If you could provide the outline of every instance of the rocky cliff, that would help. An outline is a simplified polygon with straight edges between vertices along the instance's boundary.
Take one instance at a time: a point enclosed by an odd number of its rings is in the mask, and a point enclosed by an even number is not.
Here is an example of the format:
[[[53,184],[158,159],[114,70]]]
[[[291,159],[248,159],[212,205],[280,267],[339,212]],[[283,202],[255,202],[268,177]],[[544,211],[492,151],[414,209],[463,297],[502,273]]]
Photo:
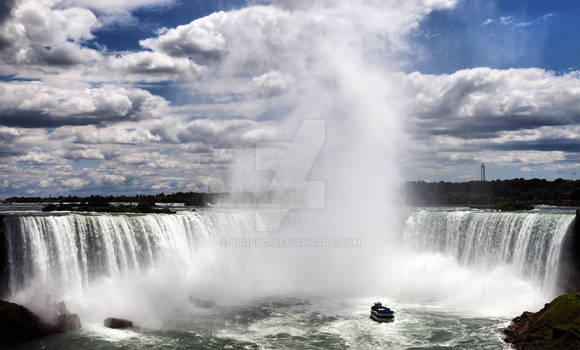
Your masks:
[[[516,349],[536,350],[537,349],[553,349],[572,350],[580,349],[580,292],[569,294],[561,295],[550,303],[545,305],[543,309],[536,313],[526,312],[513,320],[511,325],[503,332],[507,335],[505,341],[514,345]]]

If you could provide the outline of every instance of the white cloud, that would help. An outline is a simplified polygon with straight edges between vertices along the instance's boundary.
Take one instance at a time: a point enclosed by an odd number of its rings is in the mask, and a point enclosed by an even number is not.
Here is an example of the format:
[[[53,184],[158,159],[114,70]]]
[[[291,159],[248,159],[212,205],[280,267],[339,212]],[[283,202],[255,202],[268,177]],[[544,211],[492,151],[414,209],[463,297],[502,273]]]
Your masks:
[[[52,8],[58,1],[46,1],[24,0],[17,3],[12,12],[12,16],[0,25],[0,60],[6,64],[15,65],[21,64],[40,65],[70,65],[94,60],[99,54],[94,50],[82,47],[82,42],[93,38],[92,31],[101,25],[96,16],[89,10],[77,7],[60,9]]]
[[[276,129],[277,125],[273,124],[261,123],[249,120],[223,120],[219,121],[215,120],[198,119],[184,125],[182,129],[177,131],[177,136],[181,142],[187,143],[192,142],[200,143],[213,148],[232,148],[237,149],[255,146],[257,142],[273,139],[280,134]]]
[[[550,18],[551,16],[546,17],[546,15],[540,17],[531,21],[517,21],[512,14],[507,16],[501,16],[497,18],[488,18],[480,24],[483,26],[489,26],[495,23],[499,24],[505,27],[509,27],[513,28],[520,29],[531,26],[539,21],[544,21]]]
[[[270,71],[259,76],[253,77],[250,83],[253,87],[259,89],[263,93],[265,97],[274,97],[282,94],[286,92],[290,87],[293,82],[293,78],[290,76],[282,74],[276,71]]]
[[[413,150],[408,152],[416,161],[411,161],[409,167],[428,169],[440,168],[443,178],[457,176],[470,167],[475,168],[479,159],[496,167],[519,167],[518,170],[533,164],[539,171],[557,166],[561,169],[569,169],[578,153],[580,142],[580,74],[576,72],[560,75],[539,69],[515,69],[501,70],[485,68],[476,68],[445,75],[426,75],[415,72],[406,77],[409,93],[413,92],[416,96],[411,102],[409,130],[414,134]]]
[[[133,144],[156,143],[160,141],[161,137],[157,135],[153,135],[149,130],[140,128],[129,130],[124,125],[116,125],[104,127],[96,127],[92,125],[87,125],[83,126],[66,126],[56,129],[49,137],[53,140],[66,140],[71,143],[84,144]]]
[[[32,164],[39,164],[44,165],[51,164],[55,164],[59,162],[57,158],[54,154],[37,152],[31,152],[27,154],[18,158],[19,161],[22,162]]]
[[[112,13],[129,12],[138,8],[147,7],[168,6],[175,2],[175,0],[102,0],[98,1],[90,0],[63,0],[59,5],[64,7],[75,6],[87,8],[106,13]]]
[[[128,53],[117,56],[112,56],[108,58],[110,67],[120,72],[133,75],[144,80],[151,80],[155,81],[172,79],[179,80],[195,78],[204,72],[205,68],[197,64],[192,60],[186,57],[172,57],[159,52],[141,51],[143,52]]]
[[[255,6],[227,12],[219,12],[177,27],[159,31],[157,36],[142,41],[143,52],[108,52],[84,47],[95,29],[111,20],[118,20],[140,6],[170,6],[169,0],[91,2],[84,0],[25,2],[20,4],[40,4],[38,8],[22,9],[3,23],[0,32],[6,34],[13,46],[2,50],[0,72],[43,79],[38,82],[0,82],[0,156],[5,161],[0,166],[0,187],[6,191],[71,191],[100,191],[184,190],[212,184],[212,188],[225,190],[225,173],[241,150],[252,150],[257,142],[290,140],[303,119],[324,119],[329,129],[328,154],[322,156],[314,174],[338,167],[382,175],[360,186],[386,182],[382,174],[391,174],[396,155],[409,158],[419,168],[456,169],[476,158],[509,165],[543,167],[551,160],[565,168],[574,143],[580,114],[578,72],[561,76],[538,69],[495,70],[473,69],[440,76],[396,73],[399,54],[408,50],[407,37],[430,10],[454,6],[455,1],[364,0],[360,1],[274,1],[272,6]],[[165,99],[138,88],[136,82],[155,82],[167,80],[179,81],[185,105],[172,107]],[[73,159],[98,159],[98,169],[72,169]],[[352,178],[349,171],[329,176],[346,189]],[[415,140],[412,144],[405,143],[402,127],[407,126]],[[506,17],[503,22],[515,26],[522,23]],[[34,26],[34,15],[44,15],[38,26]],[[108,82],[95,88],[86,82]],[[18,168],[19,162],[29,166],[25,171]],[[45,179],[48,170],[55,181]]]
[[[0,140],[9,142],[13,140],[20,135],[20,133],[18,129],[5,127],[0,126]]]
[[[483,26],[491,24],[495,22],[495,20],[493,19],[489,18],[487,19],[483,22],[482,23]]]
[[[89,180],[88,182],[87,179],[75,178],[71,178],[67,179],[64,179],[60,181],[63,186],[67,188],[72,188],[70,189],[76,190],[80,189],[89,184]]]
[[[160,51],[172,56],[183,57],[193,56],[197,59],[212,58],[217,58],[222,54],[226,47],[226,40],[223,33],[220,32],[219,26],[223,20],[223,17],[229,16],[224,12],[218,12],[197,20],[187,25],[182,25],[175,28],[164,31],[160,37],[147,39],[140,42],[142,46],[156,51]]]
[[[149,8],[157,8],[170,7],[181,0],[102,0],[98,1],[88,0],[60,0],[57,6],[62,8],[73,7],[80,7],[92,10],[98,15],[100,22],[105,25],[126,26],[139,25],[137,18],[133,16],[133,12],[138,9]]]
[[[464,119],[469,118],[500,118],[507,119],[519,116],[530,122],[529,128],[540,126],[544,123],[571,124],[575,122],[580,114],[580,75],[576,72],[562,75],[536,68],[499,70],[486,68],[463,70],[447,75],[428,75],[413,73],[408,76],[411,90],[416,91],[417,101],[415,111],[421,116],[443,119],[458,118]],[[526,129],[526,124],[520,126]]]
[[[512,24],[514,20],[513,17],[514,16],[503,16],[499,18],[499,22],[504,25],[508,25]]]
[[[30,0],[20,2],[13,12],[13,20],[14,31],[23,35],[31,44],[52,45],[69,40],[77,41],[93,39],[92,30],[100,25],[96,16],[89,10],[82,8],[74,7],[62,9],[54,9],[38,1]]]
[[[105,124],[113,121],[130,120],[159,116],[167,108],[167,101],[144,90],[106,86],[98,88],[70,89],[56,87],[40,82],[1,82],[0,87],[0,124],[33,127],[54,126],[70,124]]]
[[[79,149],[67,151],[64,155],[63,158],[76,160],[81,159],[104,160],[105,156],[97,149],[89,149],[85,148],[83,149]]]
[[[270,70],[286,71],[304,68],[305,60],[317,60],[322,50],[340,49],[327,47],[330,42],[356,51],[362,43],[363,49],[377,49],[375,41],[360,42],[360,35],[373,33],[381,37],[380,43],[383,50],[397,51],[407,47],[403,36],[417,26],[419,20],[433,8],[446,8],[452,6],[456,1],[400,1],[396,0],[370,1],[365,0],[355,3],[344,1],[295,2],[275,1],[273,6],[254,6],[234,11],[218,12],[172,29],[162,31],[158,37],[146,39],[140,42],[143,47],[177,57],[191,57],[199,63],[208,64],[219,62],[221,69],[229,74],[246,73],[265,73]],[[289,60],[288,57],[301,58],[296,61]],[[317,11],[309,11],[313,6]],[[370,47],[364,48],[364,43]]]
[[[550,19],[556,15],[555,13],[548,13],[543,15],[539,18],[544,21],[545,21]]]
[[[186,58],[175,58],[159,53],[148,52],[114,53],[107,52],[104,48],[95,49],[95,45],[90,46],[86,44],[96,38],[93,33],[108,22],[126,20],[132,10],[140,7],[161,6],[171,5],[172,1],[164,0],[126,1],[97,1],[71,0],[67,1],[51,0],[23,0],[16,2],[10,16],[0,23],[0,64],[0,74],[15,75],[20,77],[49,79],[56,75],[66,79],[79,81],[128,82],[139,80],[148,81],[191,78],[201,73],[204,68]],[[99,17],[92,11],[98,11]]]

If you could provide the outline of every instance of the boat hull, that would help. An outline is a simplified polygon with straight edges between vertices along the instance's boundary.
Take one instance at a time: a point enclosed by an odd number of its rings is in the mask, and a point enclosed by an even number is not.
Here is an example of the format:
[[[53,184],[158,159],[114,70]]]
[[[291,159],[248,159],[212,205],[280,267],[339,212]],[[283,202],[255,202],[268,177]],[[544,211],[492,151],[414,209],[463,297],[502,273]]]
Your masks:
[[[394,314],[378,314],[371,312],[370,318],[375,321],[378,322],[390,322],[394,321]]]

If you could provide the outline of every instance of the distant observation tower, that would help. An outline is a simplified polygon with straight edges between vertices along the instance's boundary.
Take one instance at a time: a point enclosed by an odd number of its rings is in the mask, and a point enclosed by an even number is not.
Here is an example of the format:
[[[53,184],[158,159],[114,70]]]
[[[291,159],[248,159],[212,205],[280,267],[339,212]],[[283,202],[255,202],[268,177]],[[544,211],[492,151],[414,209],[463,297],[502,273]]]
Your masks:
[[[485,165],[482,161],[481,168],[481,180],[482,182],[486,181],[485,172]]]

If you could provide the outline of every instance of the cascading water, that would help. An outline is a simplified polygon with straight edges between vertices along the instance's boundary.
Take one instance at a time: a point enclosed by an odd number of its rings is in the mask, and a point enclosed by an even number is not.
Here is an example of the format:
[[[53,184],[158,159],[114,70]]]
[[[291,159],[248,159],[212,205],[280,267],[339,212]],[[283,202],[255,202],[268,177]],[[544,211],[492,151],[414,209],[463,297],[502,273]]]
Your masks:
[[[217,247],[221,238],[255,237],[255,215],[250,212],[225,212],[208,210],[200,212],[183,212],[176,215],[151,214],[147,215],[38,215],[6,216],[4,222],[8,253],[9,291],[13,296],[26,289],[42,289],[57,295],[76,293],[82,295],[91,283],[104,277],[113,280],[121,280],[127,276],[137,276],[161,265],[167,267],[181,279],[187,279],[216,258],[220,252],[206,250]],[[488,271],[498,266],[510,266],[520,277],[533,281],[548,295],[553,292],[557,276],[562,243],[573,218],[574,214],[540,213],[508,213],[456,210],[430,210],[412,210],[403,215],[402,225],[399,230],[405,247],[420,251],[435,252],[454,257],[460,265]]]
[[[184,213],[179,215],[162,215],[156,214],[131,216],[123,215],[73,215],[51,216],[15,216],[6,218],[6,232],[8,244],[9,274],[10,292],[15,293],[24,288],[32,281],[46,285],[51,284],[67,290],[85,288],[93,279],[104,275],[114,278],[120,278],[130,272],[136,272],[151,267],[161,260],[171,261],[185,273],[191,269],[197,249],[212,242],[223,234],[231,235],[250,226],[249,217],[237,214],[213,213]]]
[[[104,349],[118,349],[108,338],[120,335],[102,329],[102,319],[112,316],[125,317],[148,329],[167,329],[177,333],[159,333],[144,331],[142,340],[133,336],[119,341],[131,348],[148,349],[151,341],[161,346],[176,336],[184,343],[173,343],[179,350],[211,343],[240,347],[297,347],[311,340],[313,348],[338,347],[345,342],[354,346],[367,337],[369,346],[438,344],[442,346],[455,345],[460,348],[499,348],[502,343],[500,331],[511,317],[527,309],[535,310],[548,299],[546,290],[554,286],[563,242],[575,215],[539,212],[525,213],[503,213],[462,210],[414,210],[400,214],[386,215],[385,220],[400,239],[386,233],[383,241],[363,236],[361,248],[268,248],[224,249],[223,241],[257,238],[255,211],[222,211],[213,209],[167,215],[159,214],[137,215],[76,214],[58,215],[25,214],[5,216],[2,221],[7,252],[10,299],[41,313],[59,300],[65,300],[71,311],[81,314],[84,350],[107,344]],[[383,329],[369,324],[367,307],[377,297],[384,298],[398,310],[397,322]],[[277,239],[308,237],[294,221],[287,230],[263,235]],[[218,305],[214,311],[198,310],[189,300],[197,297],[215,300]],[[49,340],[54,348],[73,349],[68,337]],[[335,305],[345,306],[339,312]]]
[[[88,304],[96,299],[111,304],[111,298],[118,298],[119,303],[113,309],[128,307],[132,300],[131,293],[141,293],[144,298],[151,288],[160,288],[164,283],[171,284],[177,289],[185,289],[188,282],[205,273],[217,254],[211,250],[219,246],[220,237],[241,237],[248,232],[253,232],[254,216],[243,213],[206,211],[202,212],[184,212],[174,215],[157,214],[139,215],[86,215],[80,214],[58,215],[6,215],[3,220],[7,254],[8,271],[7,282],[11,299],[27,305],[40,314],[49,317],[53,301],[66,300],[77,312],[94,307]],[[141,300],[141,306],[147,304],[149,300]],[[184,297],[192,290],[183,290]],[[101,305],[99,309],[107,310]]]
[[[401,231],[405,243],[421,250],[437,251],[443,254],[455,257],[460,264],[488,270],[496,266],[507,265],[511,267],[522,277],[529,278],[539,285],[547,295],[554,292],[563,240],[574,218],[574,214],[548,213],[511,213],[456,210],[422,210],[411,212],[405,219]]]

